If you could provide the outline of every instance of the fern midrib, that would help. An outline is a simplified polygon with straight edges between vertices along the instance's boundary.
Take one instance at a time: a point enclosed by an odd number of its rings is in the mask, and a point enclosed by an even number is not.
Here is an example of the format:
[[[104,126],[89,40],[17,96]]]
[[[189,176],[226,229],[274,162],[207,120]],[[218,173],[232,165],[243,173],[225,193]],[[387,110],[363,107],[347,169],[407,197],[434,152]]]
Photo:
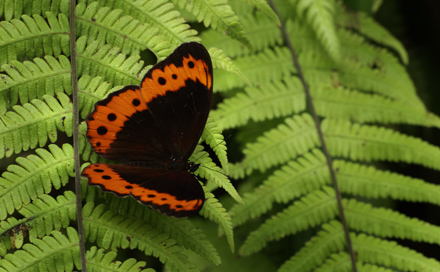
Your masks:
[[[51,265],[39,266],[38,263],[45,262],[46,262],[46,259],[53,260],[57,260],[56,256],[62,255],[64,258],[65,251],[69,251],[76,250],[79,246],[79,242],[69,243],[69,244],[59,243],[60,241],[54,237],[49,236],[55,240],[56,240],[55,251],[52,252],[48,254],[45,251],[46,247],[43,248],[45,249],[40,248],[41,252],[42,250],[42,255],[38,255],[34,256],[35,260],[28,260],[27,259],[28,263],[23,261],[23,262],[20,263],[27,263],[24,267],[20,267],[20,271],[33,271],[37,267],[51,267]],[[51,240],[50,242],[46,242],[49,244],[49,251],[50,251],[54,250],[53,245]],[[30,268],[34,268],[34,269],[30,269]],[[73,254],[69,254],[72,255],[73,257]],[[70,239],[69,242],[71,242]]]
[[[384,146],[388,146],[386,147],[392,146],[401,150],[405,150],[409,148],[412,152],[420,155],[421,153],[420,148],[416,147],[409,146],[403,143],[396,143],[395,139],[399,141],[400,135],[386,135],[391,136],[390,138],[384,137],[389,140],[382,140],[376,138],[366,137],[363,135],[355,137],[351,135],[346,136],[339,134],[330,134],[327,132],[323,134],[327,137],[333,137],[342,139],[346,139],[349,142],[359,142],[363,143],[372,144],[383,147]],[[424,153],[421,157],[425,159],[427,155]],[[433,154],[432,152],[428,155],[440,155],[440,154]],[[440,169],[440,166],[436,168],[431,165],[434,169]],[[426,144],[424,141],[422,144]],[[384,160],[388,160],[385,157]],[[396,136],[398,137],[391,137]],[[427,146],[422,146],[425,147]],[[403,160],[406,161],[408,160]]]
[[[79,54],[77,54],[78,59],[82,59],[88,61],[92,63],[95,63],[107,68],[108,70],[112,71],[116,74],[121,74],[130,78],[132,78],[136,81],[139,82],[139,78],[135,75],[129,72],[125,72],[129,70],[126,69],[120,70],[115,69],[114,67],[107,63],[104,63],[101,59],[91,58],[93,57],[97,54],[96,53],[91,56],[90,57],[85,55],[82,53]],[[126,58],[125,61],[127,60]]]
[[[72,113],[72,109],[68,110],[56,112],[55,112],[51,110],[52,115],[43,115],[46,113],[44,112],[38,112],[44,116],[41,118],[35,119],[33,119],[30,121],[22,123],[18,126],[13,127],[15,128],[10,129],[10,127],[7,127],[8,129],[1,131],[0,132],[0,136],[2,136],[2,134],[8,134],[12,132],[12,131],[19,130],[30,125],[35,123],[39,123],[44,121],[50,119],[60,116],[70,113]],[[18,115],[22,118],[21,115],[17,113],[17,115]],[[27,121],[25,119],[21,119],[20,121],[23,120]],[[11,119],[14,120],[16,119]]]
[[[429,264],[430,270],[426,270],[426,271],[434,271],[438,271],[439,266],[431,266],[431,262],[425,262],[430,259],[428,259],[419,253],[414,251],[410,249],[402,248],[406,251],[401,254],[403,250],[399,244],[396,251],[396,245],[381,245],[377,245],[376,241],[372,247],[370,243],[364,243],[363,241],[359,241],[359,237],[358,239],[354,240],[354,245],[358,253],[360,250],[360,248],[364,248],[364,252],[375,252],[375,255],[384,257],[391,255],[392,261],[399,261],[403,258],[405,259],[405,263],[418,264],[417,267],[420,268],[425,267]],[[388,265],[393,267],[398,268],[396,265],[392,265],[393,262]],[[361,251],[359,254],[365,255]],[[391,250],[387,247],[392,247],[392,250]],[[422,261],[420,257],[423,257]],[[381,262],[378,259],[377,262]],[[420,270],[421,272],[425,270]]]
[[[392,232],[396,235],[392,236],[380,232],[376,233],[372,232],[376,235],[394,238],[412,239],[415,235],[417,240],[423,237],[421,241],[428,242],[432,242],[439,243],[440,231],[438,231],[438,228],[429,228],[429,231],[425,231],[429,226],[425,225],[423,231],[420,231],[420,229],[414,227],[414,224],[409,223],[410,218],[404,218],[403,220],[399,220],[400,216],[405,217],[400,214],[394,214],[390,216],[388,213],[383,216],[379,216],[382,214],[377,210],[380,208],[369,208],[372,210],[356,209],[350,209],[351,205],[348,203],[349,199],[343,199],[344,205],[348,218],[368,218],[367,221],[384,223],[389,226],[399,226],[395,228],[406,230],[410,230],[417,235],[411,234],[405,237],[401,237],[398,231],[394,230]],[[368,232],[367,228],[356,229],[359,231],[364,231]],[[354,229],[353,225],[351,228]]]
[[[227,107],[224,115],[223,113],[222,118],[215,119],[219,122],[227,116],[236,116],[236,113],[243,112],[243,111],[250,112],[249,109],[254,110],[257,108],[261,108],[264,104],[274,105],[274,101],[280,100],[285,101],[287,97],[290,100],[292,96],[303,96],[303,93],[288,91],[282,93],[280,92],[272,92],[268,95],[261,96],[256,100],[251,100],[247,95],[247,103],[240,103],[240,107]]]
[[[419,116],[424,113],[420,108],[408,107],[408,104],[398,105],[401,100],[393,101],[389,99],[391,98],[381,95],[383,94],[374,94],[384,99],[387,104],[385,108],[383,104],[375,103],[371,103],[366,104],[361,102],[363,100],[354,99],[346,101],[342,99],[332,99],[328,98],[316,97],[315,100],[320,101],[331,103],[337,105],[341,105],[349,107],[364,108],[368,109],[373,112],[387,111],[391,110],[401,115],[403,114],[408,115],[414,116],[413,115]],[[430,122],[425,122],[428,123]]]
[[[316,129],[313,127],[306,127],[305,129],[299,130],[301,131],[295,133],[295,132],[287,134],[281,135],[284,137],[282,138],[278,138],[274,145],[273,143],[270,145],[266,144],[262,142],[258,142],[252,143],[253,147],[252,151],[255,150],[255,146],[258,146],[258,152],[257,152],[252,156],[250,156],[245,153],[246,156],[245,161],[253,161],[258,160],[258,157],[260,157],[269,153],[271,154],[274,153],[278,153],[276,152],[269,152],[271,151],[275,151],[279,150],[279,147],[283,145],[287,145],[291,142],[296,142],[299,137],[303,137],[307,135],[309,135],[316,132]],[[287,127],[291,130],[293,128]],[[268,135],[266,136],[270,136],[272,135]],[[247,163],[249,166],[249,162]]]
[[[380,76],[378,72],[371,71],[372,73],[367,76],[360,70],[356,67],[352,67],[349,69],[339,70],[340,73],[347,75],[348,78],[362,78],[362,80],[368,82],[368,85],[373,86],[372,91],[390,98],[398,100],[405,102],[407,107],[412,107],[421,108],[419,100],[414,91],[409,90],[403,86],[401,86],[398,82],[394,81],[388,77]],[[402,95],[402,91],[404,91],[405,95]],[[414,103],[414,98],[416,102],[417,100],[417,104]],[[364,89],[364,91],[370,91]],[[349,66],[345,68],[350,68]],[[379,84],[379,88],[377,87]]]
[[[173,260],[173,264],[177,264],[182,269],[188,267],[188,263],[183,260],[179,258],[177,254],[174,254],[166,249],[174,247],[182,248],[178,245],[173,245],[166,248],[154,243],[153,241],[155,237],[160,236],[161,231],[157,236],[151,237],[151,239],[147,239],[136,233],[140,228],[143,232],[142,226],[146,224],[141,224],[137,229],[131,230],[132,232],[128,232],[127,227],[123,228],[119,228],[119,224],[120,224],[131,217],[119,215],[125,219],[116,224],[110,224],[111,220],[96,220],[92,218],[88,217],[84,217],[84,223],[89,222],[89,223],[102,228],[103,226],[107,228],[107,230],[113,230],[112,236],[114,237],[116,233],[122,234],[121,237],[129,235],[133,244],[133,240],[138,240],[137,244],[140,244],[140,242],[145,245],[149,245],[150,247],[146,249],[142,250],[143,251],[147,250],[152,252],[154,256],[158,257],[160,261],[164,263],[169,262],[169,260]],[[151,228],[152,232],[157,232],[152,226]],[[171,238],[166,238],[166,242]],[[142,219],[136,218],[137,221]],[[163,240],[160,244],[164,244]],[[181,251],[176,252],[181,254]],[[164,257],[166,258],[164,261]]]
[[[211,4],[207,3],[207,1],[206,0],[202,0],[205,4],[211,11],[211,13],[216,15],[218,20],[222,22],[223,24],[223,25],[227,26],[228,31],[234,32],[237,37],[240,37],[239,33],[236,32],[234,28],[229,25],[223,18],[222,16],[221,16],[217,13],[215,11],[211,6]],[[215,4],[214,0],[212,3],[213,4]],[[232,9],[231,11],[233,12]],[[232,16],[228,17],[229,18]],[[220,27],[221,29],[221,26]]]
[[[9,78],[16,84],[11,83],[7,82],[9,83],[4,87],[6,88],[0,88],[0,93],[21,85],[25,85],[30,82],[42,79],[56,78],[57,77],[64,74],[70,74],[72,70],[68,70],[54,72],[54,69],[49,71],[55,73],[41,73],[36,76],[30,77],[26,77],[22,75],[21,74],[22,78],[18,81],[16,79],[9,76]],[[22,79],[24,79],[25,80],[21,80]],[[61,67],[64,68],[66,67]]]
[[[267,32],[273,31],[275,29],[279,30],[275,25],[267,23],[267,22],[264,24],[258,24],[259,22],[254,20],[255,24],[248,26],[246,30],[246,34],[250,37],[255,36],[261,36],[257,34],[263,33],[264,34]]]
[[[240,250],[246,252],[246,250],[252,253],[264,247],[269,241],[278,240],[287,235],[292,235],[300,231],[314,226],[320,222],[318,221],[312,220],[313,222],[307,225],[294,223],[300,220],[315,215],[318,210],[322,214],[323,210],[328,211],[329,207],[333,210],[336,215],[337,211],[337,205],[335,197],[321,190],[317,191],[318,195],[320,192],[326,194],[317,199],[315,194],[314,204],[301,201],[298,203],[294,203],[276,215],[270,218],[266,221],[255,231],[250,234]],[[257,240],[264,244],[263,246],[259,245],[256,246]],[[333,213],[331,218],[335,217]],[[280,224],[274,224],[274,222],[278,223]]]
[[[144,48],[145,46],[145,45],[132,38],[131,37],[130,32],[127,36],[127,33],[123,32],[120,32],[118,28],[117,31],[113,26],[111,27],[106,27],[106,25],[100,24],[96,23],[98,22],[93,22],[82,17],[81,17],[76,16],[76,17],[78,21],[82,21],[81,20],[88,23],[92,26],[97,26],[106,30],[110,33],[115,33],[121,36],[125,36],[124,41],[130,41],[134,44],[136,44],[140,47],[137,48]]]
[[[17,226],[19,226],[23,223],[31,222],[32,221],[38,218],[42,215],[52,213],[58,211],[56,210],[61,210],[61,208],[67,207],[68,210],[68,206],[75,206],[76,203],[74,199],[71,200],[63,203],[63,205],[58,205],[60,204],[57,200],[56,206],[55,208],[51,208],[53,207],[49,205],[46,206],[50,206],[49,209],[42,211],[38,213],[32,213],[32,217],[28,217],[18,220],[15,224],[7,226],[10,227],[4,231],[6,232],[2,232],[1,231],[0,236],[4,235],[5,233],[13,229]],[[38,207],[39,210],[41,210],[41,207]],[[29,225],[32,227],[32,224]]]
[[[280,56],[275,56],[277,57],[275,63],[274,61],[262,63],[258,63],[258,66],[254,63],[248,62],[245,63],[248,65],[242,65],[244,66],[238,68],[243,71],[247,71],[245,73],[249,78],[249,75],[255,74],[261,71],[273,70],[280,70],[276,68],[282,67],[284,67],[286,63],[292,64],[289,58],[282,59]],[[263,64],[265,65],[260,65]]]
[[[43,32],[45,33],[28,36],[20,36],[20,38],[17,38],[12,41],[8,40],[9,41],[2,44],[1,42],[0,45],[1,46],[6,46],[15,44],[20,42],[20,43],[25,41],[27,40],[31,40],[37,38],[44,37],[48,36],[47,37],[59,35],[63,34],[69,37],[69,32]],[[31,34],[33,34],[32,32]]]
[[[65,165],[66,160],[67,161],[71,161],[73,159],[73,155],[72,157],[65,157],[64,159],[60,160],[50,160],[50,162],[45,164],[45,167],[39,168],[38,167],[38,171],[34,172],[30,172],[26,171],[27,174],[28,172],[28,175],[22,176],[20,176],[21,180],[23,180],[23,182],[17,182],[13,183],[14,185],[9,187],[5,190],[2,190],[2,195],[5,195],[16,189],[20,186],[24,186],[25,182],[27,181],[32,182],[32,177],[35,176],[39,176],[39,173],[46,171],[48,169],[53,168],[58,169],[57,165],[61,165],[61,166]],[[26,170],[27,170],[27,168],[23,166],[19,166]]]
[[[325,229],[325,235],[320,234],[312,240],[306,245],[292,258],[285,263],[286,266],[289,263],[293,263],[293,267],[289,268],[303,268],[305,265],[308,269],[311,263],[315,264],[317,262],[311,260],[316,260],[316,254],[313,253],[322,252],[329,252],[329,245],[331,248],[331,252],[335,252],[335,245],[337,246],[337,250],[341,250],[344,249],[338,246],[340,241],[344,241],[344,234],[341,224],[338,229],[331,228],[331,230]],[[322,256],[321,262],[325,260],[326,256]],[[306,271],[314,271],[310,269]],[[302,271],[301,269],[297,271]],[[317,266],[318,264],[314,265]]]
[[[133,4],[135,2],[128,1],[124,3],[131,5],[134,9],[139,11],[143,14],[145,15],[146,19],[151,21],[154,22],[152,25],[158,27],[161,32],[164,30],[168,33],[172,35],[169,36],[173,37],[181,43],[186,42],[183,40],[173,32],[169,29],[165,23],[160,22],[157,20],[152,16],[151,16],[150,12],[144,12],[144,10],[138,7]],[[175,9],[170,10],[169,8],[166,13],[168,14],[173,11],[175,11]],[[178,20],[182,18],[180,17],[176,18],[172,18],[171,21]],[[166,23],[170,22],[170,20],[169,19]],[[183,30],[186,31],[191,28]]]
[[[305,171],[300,171],[299,175],[295,175],[291,180],[287,181],[279,182],[272,186],[264,184],[254,190],[253,197],[258,196],[258,198],[251,202],[245,202],[246,204],[239,207],[240,214],[236,214],[239,216],[244,213],[249,215],[245,222],[241,220],[240,222],[233,220],[234,227],[244,224],[247,220],[255,218],[256,216],[252,216],[252,211],[255,210],[254,205],[259,205],[262,200],[269,199],[271,204],[274,202],[281,203],[273,196],[278,195],[280,190],[282,192],[287,191],[291,191],[285,189],[294,186],[291,184],[296,184],[296,182],[302,182],[303,177],[310,175],[310,172],[315,172],[324,167],[327,168],[327,164],[323,162],[321,165],[316,165],[312,168],[309,168]],[[288,203],[284,199],[283,203]],[[257,216],[261,215],[260,212]],[[252,205],[248,204],[251,203]],[[263,192],[263,194],[260,193]]]
[[[431,194],[432,196],[427,199],[424,199],[424,201],[434,204],[440,205],[440,200],[438,197],[440,194],[440,187],[430,188],[429,191],[425,189],[420,189],[423,185],[410,182],[400,181],[394,181],[394,179],[388,179],[392,181],[388,181],[384,182],[385,176],[371,175],[369,177],[365,177],[347,172],[343,171],[338,172],[338,176],[345,177],[349,180],[355,180],[358,187],[363,187],[362,184],[368,185],[372,188],[378,188],[386,186],[387,190],[392,191],[396,191],[392,188],[397,188],[400,192],[402,188],[408,191],[408,195],[414,195],[413,191],[414,192],[421,190],[423,195]],[[386,196],[383,194],[378,197],[390,197],[394,199],[399,199],[394,197],[389,193]],[[373,197],[375,196],[364,194],[358,194],[367,197]],[[344,183],[340,182],[342,188],[344,188]],[[410,200],[404,195],[402,196],[407,200]],[[353,191],[349,193],[354,193]],[[437,199],[439,201],[434,201]]]

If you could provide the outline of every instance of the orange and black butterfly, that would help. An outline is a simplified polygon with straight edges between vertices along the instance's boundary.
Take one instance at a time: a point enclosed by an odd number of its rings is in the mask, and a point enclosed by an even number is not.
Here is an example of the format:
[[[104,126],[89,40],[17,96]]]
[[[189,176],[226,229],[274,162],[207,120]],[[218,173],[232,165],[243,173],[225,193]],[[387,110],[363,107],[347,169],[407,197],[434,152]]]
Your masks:
[[[213,72],[210,56],[204,46],[195,42],[189,42],[181,45],[168,57],[154,66],[146,73],[139,86],[129,85],[111,94],[105,99],[96,103],[95,110],[87,117],[87,137],[95,152],[105,158],[122,164],[91,164],[84,169],[82,175],[88,177],[90,185],[99,185],[103,191],[112,192],[119,196],[132,196],[144,204],[170,216],[183,217],[196,215],[202,207],[205,199],[201,185],[191,172],[196,170],[197,166],[189,163],[188,159],[193,152],[202,134],[210,109],[212,96]]]

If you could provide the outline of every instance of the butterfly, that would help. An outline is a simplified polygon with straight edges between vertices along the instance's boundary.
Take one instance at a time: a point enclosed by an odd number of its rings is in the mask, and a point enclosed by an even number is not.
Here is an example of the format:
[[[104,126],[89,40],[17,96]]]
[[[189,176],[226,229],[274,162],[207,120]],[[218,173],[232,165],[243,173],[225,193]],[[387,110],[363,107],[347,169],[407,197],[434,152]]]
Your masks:
[[[110,94],[107,98],[96,103],[94,111],[87,117],[87,138],[95,152],[104,158],[121,164],[96,163],[88,166],[83,170],[82,175],[88,178],[89,185],[96,185],[106,192],[111,192],[121,197],[130,195],[142,203],[167,215],[178,217],[195,216],[201,209],[205,200],[203,188],[192,173],[199,166],[188,162],[201,136],[207,120],[211,105],[213,80],[213,70],[210,55],[203,45],[195,42],[181,44],[170,56],[152,67],[142,79],[140,86],[130,85]]]

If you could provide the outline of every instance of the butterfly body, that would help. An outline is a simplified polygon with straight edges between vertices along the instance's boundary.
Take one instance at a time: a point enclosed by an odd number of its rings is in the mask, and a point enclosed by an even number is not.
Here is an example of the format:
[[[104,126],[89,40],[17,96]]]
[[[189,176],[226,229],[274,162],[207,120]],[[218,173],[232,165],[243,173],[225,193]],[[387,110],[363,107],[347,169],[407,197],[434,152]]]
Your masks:
[[[168,57],[154,66],[147,73],[139,86],[129,85],[111,94],[105,99],[96,103],[95,109],[87,119],[87,137],[95,152],[105,158],[123,164],[92,164],[84,169],[83,175],[89,178],[89,184],[100,186],[102,190],[112,192],[119,196],[132,196],[144,204],[169,215],[180,217],[196,215],[203,205],[204,195],[202,187],[192,173],[199,167],[187,161],[193,152],[203,131],[209,113],[212,95],[212,66],[208,51],[200,44],[192,42],[181,45]]]

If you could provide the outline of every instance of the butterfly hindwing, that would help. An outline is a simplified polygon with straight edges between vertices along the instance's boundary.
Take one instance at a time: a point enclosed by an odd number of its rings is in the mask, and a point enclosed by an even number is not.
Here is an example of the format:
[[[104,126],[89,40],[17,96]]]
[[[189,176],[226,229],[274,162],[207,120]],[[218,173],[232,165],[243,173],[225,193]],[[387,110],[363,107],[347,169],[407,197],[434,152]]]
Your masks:
[[[89,178],[89,184],[94,185],[98,185],[104,191],[112,192],[121,197],[131,195],[142,203],[162,212],[168,215],[179,217],[191,216],[197,214],[203,206],[204,198],[203,188],[192,174],[184,170],[170,171],[166,169],[149,168],[136,166],[109,164],[92,164],[84,169],[83,175]]]

